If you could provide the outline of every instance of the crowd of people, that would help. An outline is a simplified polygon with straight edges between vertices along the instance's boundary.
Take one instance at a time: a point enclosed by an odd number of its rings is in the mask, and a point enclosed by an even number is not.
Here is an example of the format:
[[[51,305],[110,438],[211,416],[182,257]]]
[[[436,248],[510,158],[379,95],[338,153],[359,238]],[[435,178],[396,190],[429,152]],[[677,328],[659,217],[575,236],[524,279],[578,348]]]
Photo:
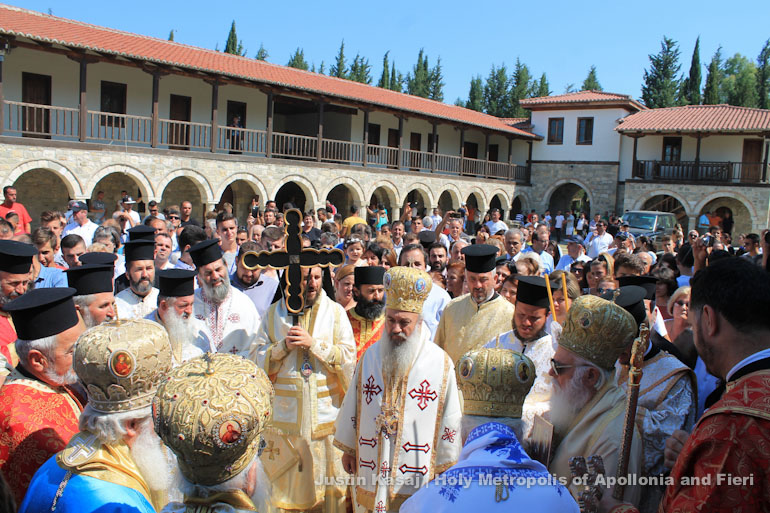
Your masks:
[[[125,190],[114,204],[100,191],[91,202],[71,201],[63,211],[28,212],[9,185],[0,208],[0,493],[5,511],[231,512],[235,511],[382,512],[465,511],[484,505],[498,512],[520,506],[548,511],[763,511],[770,508],[767,444],[770,438],[770,285],[768,232],[732,237],[722,222],[659,238],[635,237],[619,216],[570,212],[517,214],[509,221],[495,208],[484,214],[464,204],[456,211],[425,210],[407,201],[397,219],[381,203],[340,212],[331,202],[313,212],[254,198],[242,224],[227,203],[197,219],[191,201],[172,206],[150,201],[143,216]],[[587,482],[578,458],[599,457]],[[639,394],[635,417],[626,413],[633,394]]]

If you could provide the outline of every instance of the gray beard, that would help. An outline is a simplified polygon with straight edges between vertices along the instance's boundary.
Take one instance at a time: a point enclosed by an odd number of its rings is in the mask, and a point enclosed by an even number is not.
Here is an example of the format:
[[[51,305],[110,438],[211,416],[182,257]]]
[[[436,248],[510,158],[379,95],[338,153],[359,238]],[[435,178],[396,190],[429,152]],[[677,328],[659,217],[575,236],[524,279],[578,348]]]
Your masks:
[[[164,452],[160,438],[156,435],[151,421],[148,419],[142,422],[141,429],[129,451],[141,474],[151,491],[167,491],[171,482],[171,474],[169,461]]]
[[[4,295],[0,295],[0,307],[4,306],[13,300],[21,296],[15,292],[8,296]]]
[[[177,353],[183,354],[184,348],[190,345],[196,337],[195,327],[191,318],[180,315],[171,307],[166,313],[166,318],[162,321],[167,331],[174,356],[176,358]]]
[[[231,284],[230,283],[229,275],[225,274],[222,280],[222,283],[216,286],[212,286],[202,281],[201,286],[207,299],[216,304],[220,304],[225,301],[230,291]]]
[[[554,427],[555,432],[562,436],[566,435],[573,421],[579,413],[592,398],[592,390],[581,385],[575,377],[579,376],[582,377],[582,373],[577,372],[581,369],[575,369],[573,377],[565,388],[561,388],[555,379],[552,380],[553,386],[553,390],[550,401],[550,420]]]
[[[386,331],[383,331],[380,340],[383,359],[382,373],[385,380],[397,381],[405,377],[409,369],[420,346],[421,328],[419,325],[409,337],[402,341],[394,341]]]
[[[87,306],[86,308],[80,309],[80,313],[86,328],[90,328],[96,325],[94,318]]]
[[[74,370],[71,367],[63,377],[59,375],[51,368],[46,368],[45,373],[46,379],[51,383],[61,386],[68,385],[72,385],[78,382],[78,377]]]
[[[152,281],[148,280],[142,280],[135,282],[129,279],[130,287],[135,294],[143,297],[147,295],[151,291],[153,286]]]

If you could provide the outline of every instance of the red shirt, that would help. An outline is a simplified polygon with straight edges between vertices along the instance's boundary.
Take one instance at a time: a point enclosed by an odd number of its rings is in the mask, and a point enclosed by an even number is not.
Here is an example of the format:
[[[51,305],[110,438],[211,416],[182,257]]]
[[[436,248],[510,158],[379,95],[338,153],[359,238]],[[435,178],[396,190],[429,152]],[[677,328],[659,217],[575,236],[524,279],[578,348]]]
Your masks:
[[[5,203],[0,204],[0,216],[5,219],[6,215],[10,212],[15,212],[19,217],[19,222],[15,234],[30,233],[23,229],[25,225],[30,224],[32,220],[26,209],[22,204],[15,202],[9,207],[4,204]]]

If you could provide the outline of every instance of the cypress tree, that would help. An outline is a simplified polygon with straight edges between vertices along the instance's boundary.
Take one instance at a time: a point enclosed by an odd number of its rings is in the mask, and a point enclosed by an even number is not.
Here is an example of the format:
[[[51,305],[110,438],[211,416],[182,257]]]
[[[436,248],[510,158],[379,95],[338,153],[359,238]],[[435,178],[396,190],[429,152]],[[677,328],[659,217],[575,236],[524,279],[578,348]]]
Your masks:
[[[329,75],[340,78],[347,78],[347,71],[346,58],[344,52],[344,41],[343,39],[340,48],[336,58],[335,64],[331,66]]]
[[[468,101],[460,104],[460,105],[472,110],[479,111],[479,112],[483,111],[483,93],[484,91],[481,76],[477,76],[471,79]]]
[[[444,87],[443,75],[441,67],[441,58],[438,57],[436,64],[429,72],[429,90],[428,97],[433,100],[438,101],[443,101],[444,98],[443,93],[443,85]],[[427,58],[426,63],[427,65]]]
[[[721,45],[713,56],[709,65],[703,95],[703,105],[713,105],[722,103],[722,70]]]
[[[263,44],[261,43],[258,51],[256,55],[256,60],[266,61],[266,60],[269,56],[269,55]]]
[[[596,69],[597,68],[593,65],[589,68],[589,72],[581,87],[581,91],[589,90],[602,91],[602,88],[598,80]]]
[[[417,62],[413,68],[412,72],[407,77],[407,91],[409,94],[426,98],[429,97],[430,91],[430,73],[428,65],[428,58],[424,53],[424,49],[420,49]]]
[[[770,38],[764,44],[757,59],[757,96],[759,108],[766,109],[770,108]]]
[[[372,78],[370,73],[371,67],[368,60],[358,54],[357,54],[352,62],[349,73],[347,77],[350,80],[366,84],[371,84]]]
[[[383,88],[389,88],[390,84],[390,66],[388,58],[389,51],[384,54],[383,60],[383,70],[380,78],[378,83],[378,87]]]
[[[506,115],[509,117],[527,117],[527,111],[519,105],[520,100],[529,97],[532,91],[532,80],[528,67],[517,58],[516,65],[511,80],[510,99],[508,103],[508,111]]]
[[[508,97],[509,81],[506,67],[503,63],[499,69],[493,65],[487,78],[483,91],[483,111],[491,115],[499,117],[506,117],[508,109]]]
[[[168,37],[168,41],[174,41],[174,32],[176,32],[172,29],[170,32]]]
[[[535,95],[535,96],[540,97],[549,96],[551,93],[548,81],[545,73],[543,73],[540,78]]]
[[[699,52],[699,37],[697,37],[694,49],[689,72],[689,76],[683,83],[684,95],[688,104],[697,105],[701,103],[701,82],[702,78],[701,71],[701,66]]]
[[[325,62],[322,60],[320,65],[318,71],[319,74],[324,75],[325,73]]]
[[[677,47],[677,42],[664,36],[659,54],[649,55],[651,63],[650,69],[644,71],[644,83],[642,87],[642,98],[646,106],[650,108],[657,108],[675,106],[679,87],[678,73],[680,69],[679,58],[680,53]]]
[[[308,70],[309,66],[307,62],[304,57],[304,50],[298,47],[295,52],[291,57],[286,66],[304,70]]]
[[[241,41],[238,40],[236,32],[236,27],[235,22],[233,19],[231,26],[227,39],[225,46],[224,52],[241,56],[246,55]]]
[[[395,91],[402,92],[403,77],[401,73],[396,71],[395,62],[392,63],[390,78],[390,84],[389,89]]]

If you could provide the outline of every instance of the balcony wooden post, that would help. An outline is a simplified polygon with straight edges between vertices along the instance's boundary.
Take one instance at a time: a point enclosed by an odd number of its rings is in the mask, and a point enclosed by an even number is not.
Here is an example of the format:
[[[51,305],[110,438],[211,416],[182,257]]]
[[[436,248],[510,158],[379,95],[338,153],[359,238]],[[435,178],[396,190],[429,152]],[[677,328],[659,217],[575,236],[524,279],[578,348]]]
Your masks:
[[[485,132],[485,140],[484,163],[484,176],[488,178],[490,173],[489,152],[490,140],[490,136],[489,132]]]
[[[763,165],[762,174],[761,173],[762,178],[762,182],[767,182],[768,159],[770,151],[770,142],[765,141],[765,149]],[[0,100],[2,95],[0,90]],[[1,80],[0,83],[1,85]]]
[[[639,137],[634,135],[633,140],[633,145],[632,168],[632,177],[635,176],[638,171],[637,169],[638,165],[637,153],[638,145],[638,141]],[[641,177],[644,178],[644,176]]]
[[[432,125],[432,141],[433,145],[432,148],[431,169],[431,173],[434,173],[436,171],[437,161],[437,150],[438,144],[437,123],[434,122]]]
[[[464,160],[465,156],[464,148],[465,140],[465,128],[460,128],[461,137],[460,138],[460,153],[459,151],[460,159],[459,174],[462,175],[465,169],[465,164]]]
[[[700,178],[700,159],[701,141],[702,137],[700,133],[696,133],[696,144],[695,167],[695,176],[692,178]]]
[[[3,72],[4,54],[5,52],[0,47],[0,51],[3,51],[3,55],[0,55],[0,135],[2,135],[4,128],[5,121],[4,114],[5,112],[4,107],[3,80]],[[0,41],[0,45],[3,45],[4,43]]]
[[[272,158],[273,142],[273,122],[274,100],[273,93],[268,91],[267,98],[266,121],[266,158]]]
[[[404,125],[404,121],[403,117],[399,117],[398,134],[397,167],[395,168],[400,169],[402,168],[403,153]]]
[[[159,86],[160,74],[156,73],[152,73],[152,97],[151,132],[151,147],[155,148],[158,146],[159,138]]]
[[[531,139],[528,142],[528,151],[527,170],[526,183],[531,183],[532,165],[533,143]]]
[[[368,163],[368,156],[369,134],[369,111],[364,109],[364,116],[363,139],[363,146],[362,164],[365,168]]]
[[[216,152],[219,138],[218,135],[218,94],[219,84],[217,80],[212,83],[211,117],[210,152]]]
[[[509,179],[515,179],[515,175],[512,164],[512,152],[513,138],[508,136],[508,154],[507,163],[508,167]]]
[[[79,63],[80,67],[79,86],[79,141],[83,143],[86,139],[87,119],[87,99],[86,95],[87,89],[87,61],[83,58]]]
[[[317,135],[317,161],[321,162],[322,158],[322,146],[323,136],[324,106],[324,102],[319,102],[318,124]]]

